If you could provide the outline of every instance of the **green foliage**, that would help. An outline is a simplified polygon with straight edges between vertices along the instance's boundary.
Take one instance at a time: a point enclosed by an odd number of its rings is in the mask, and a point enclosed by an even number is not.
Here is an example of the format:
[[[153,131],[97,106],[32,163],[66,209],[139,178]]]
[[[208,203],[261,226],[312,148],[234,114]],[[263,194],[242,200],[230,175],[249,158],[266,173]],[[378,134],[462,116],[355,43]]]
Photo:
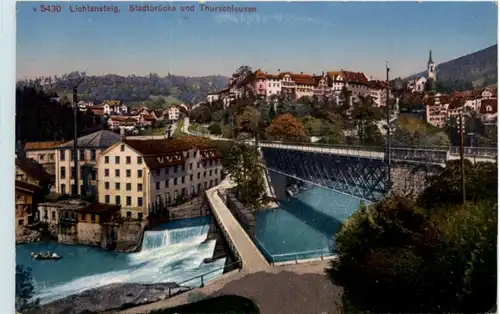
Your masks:
[[[51,96],[55,96],[46,93],[39,89],[31,88],[22,88],[16,90],[16,125],[19,125],[15,135],[18,140],[29,141],[68,140],[74,138],[74,116],[72,107],[63,105],[51,100]],[[100,118],[95,116],[89,112],[83,112],[78,111],[78,120],[79,132],[90,130],[94,131],[98,129],[98,124],[102,122]]]
[[[265,190],[263,174],[263,170],[260,164],[260,158],[259,153],[256,147],[240,143],[237,143],[232,146],[230,151],[227,156],[226,163],[226,168],[232,179],[236,185],[236,193],[237,197],[242,203],[255,209],[259,207],[265,194]]]
[[[461,172],[459,159],[447,162],[444,172],[438,175],[428,178],[428,186],[418,198],[418,203],[429,208],[436,206],[460,203],[462,199],[461,188]],[[479,162],[473,165],[469,160],[465,160],[466,194],[467,200],[472,202],[485,201],[489,201],[496,202],[498,193],[498,168],[496,163],[484,162]]]
[[[431,147],[447,147],[452,146],[446,132],[427,123],[426,121],[407,116],[400,116],[396,121],[396,127],[394,133],[395,138],[401,145]]]
[[[27,268],[22,265],[16,265],[16,284],[15,288],[16,294],[15,303],[16,311],[21,312],[31,311],[37,308],[39,304],[39,300],[32,300],[34,293],[35,289],[33,283],[33,279],[31,275],[31,270],[29,267]]]
[[[430,178],[428,187],[419,198],[417,203],[397,196],[390,197],[366,208],[361,208],[344,223],[336,237],[336,242],[339,259],[332,263],[327,273],[334,283],[344,287],[344,308],[359,312],[392,313],[448,313],[452,312],[475,313],[488,311],[496,301],[497,190],[497,165],[492,163],[480,163],[473,165],[466,161],[467,195],[469,202],[466,206],[461,205],[460,186],[460,170],[458,162],[449,162],[443,174]]]
[[[216,123],[212,124],[211,124],[208,129],[211,135],[212,134],[216,135],[220,135],[222,134],[222,130],[220,125]]]

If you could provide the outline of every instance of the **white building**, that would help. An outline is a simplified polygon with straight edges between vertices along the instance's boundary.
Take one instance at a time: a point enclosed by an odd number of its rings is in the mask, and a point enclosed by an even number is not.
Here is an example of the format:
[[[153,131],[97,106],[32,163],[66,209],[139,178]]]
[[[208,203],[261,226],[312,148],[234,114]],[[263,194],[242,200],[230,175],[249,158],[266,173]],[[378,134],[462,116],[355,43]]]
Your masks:
[[[436,66],[432,58],[432,51],[429,51],[429,58],[427,66],[427,77],[422,76],[412,80],[410,80],[407,86],[407,89],[413,92],[421,92],[425,91],[427,84],[429,80],[433,81],[435,83],[437,80]],[[434,87],[436,86],[432,86],[430,87]]]
[[[219,100],[219,98],[220,94],[218,92],[214,92],[212,93],[208,93],[207,96],[207,102],[210,103],[214,102],[215,101]]]
[[[148,216],[148,205],[160,199],[171,204],[177,201],[199,195],[205,190],[218,184],[221,179],[221,164],[219,151],[204,138],[185,138],[183,139],[153,140],[123,140],[111,146],[99,156],[97,164],[98,172],[98,202],[111,204],[122,205],[122,216],[140,219]],[[199,142],[193,145],[187,142]]]
[[[176,121],[178,120],[180,115],[180,110],[175,106],[171,106],[173,107],[168,108],[167,112],[168,118],[168,120],[172,121]]]

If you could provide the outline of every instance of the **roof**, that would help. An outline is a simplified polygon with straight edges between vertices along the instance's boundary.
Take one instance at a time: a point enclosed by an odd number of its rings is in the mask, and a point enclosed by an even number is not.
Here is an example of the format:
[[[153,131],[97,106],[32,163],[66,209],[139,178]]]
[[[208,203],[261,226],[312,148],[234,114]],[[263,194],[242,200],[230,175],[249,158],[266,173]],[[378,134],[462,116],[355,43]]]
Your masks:
[[[25,148],[24,148],[26,151],[31,150],[43,150],[52,148],[56,148],[54,147],[60,145],[65,142],[61,141],[44,141],[42,142],[26,142],[25,144]]]
[[[39,189],[40,187],[36,185],[21,181],[17,180],[15,180],[15,189],[24,190],[22,191],[32,192],[32,193]]]
[[[81,200],[76,199],[73,199],[69,200],[62,200],[42,203],[37,206],[43,206],[41,207],[46,206],[56,208],[62,210],[72,210],[77,211],[86,208],[89,204],[88,202]]]
[[[36,180],[41,181],[52,181],[53,177],[47,173],[43,166],[36,162],[35,160],[26,158],[16,158],[15,163],[17,168],[24,172],[29,177]]]
[[[367,84],[368,80],[365,74],[361,72],[356,72],[340,70],[341,71],[332,71],[328,72],[328,75],[334,80],[338,77],[345,81],[349,83],[362,84]]]
[[[104,100],[102,104],[103,105],[108,104],[106,105],[115,106],[123,104],[121,100]]]
[[[387,83],[379,80],[372,80],[368,82],[368,86],[373,89],[380,90],[386,89]]]
[[[184,165],[186,160],[182,152],[195,148],[202,150],[210,149],[215,151],[215,148],[211,140],[201,137],[186,137],[179,139],[144,140],[124,140],[123,142],[143,156],[144,161],[149,169],[158,169],[176,165]]]
[[[114,213],[120,211],[121,207],[121,205],[110,204],[98,203],[93,203],[83,208],[77,210],[80,211],[78,212],[95,214],[110,213]]]
[[[78,147],[85,148],[106,148],[120,141],[121,138],[119,134],[112,132],[108,130],[101,130],[78,138],[77,145],[78,143]],[[74,140],[69,141],[57,147],[60,148],[73,148]]]
[[[498,105],[497,99],[485,99],[481,101],[481,105],[480,112],[482,114],[495,114],[497,113]]]

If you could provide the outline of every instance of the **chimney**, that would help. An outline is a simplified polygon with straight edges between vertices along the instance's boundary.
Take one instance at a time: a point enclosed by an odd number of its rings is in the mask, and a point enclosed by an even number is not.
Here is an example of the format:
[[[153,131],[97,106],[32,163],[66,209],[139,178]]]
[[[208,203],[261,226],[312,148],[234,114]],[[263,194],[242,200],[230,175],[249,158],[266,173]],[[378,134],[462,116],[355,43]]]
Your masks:
[[[126,138],[126,133],[124,128],[120,128],[120,138],[121,140],[125,140]]]

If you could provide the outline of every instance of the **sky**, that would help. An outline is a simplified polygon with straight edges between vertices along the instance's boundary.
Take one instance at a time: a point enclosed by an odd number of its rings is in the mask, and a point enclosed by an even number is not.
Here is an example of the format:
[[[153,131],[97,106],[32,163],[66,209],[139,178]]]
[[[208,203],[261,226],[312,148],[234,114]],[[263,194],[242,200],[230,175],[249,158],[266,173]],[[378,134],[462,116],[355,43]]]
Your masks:
[[[223,6],[254,7],[256,12],[235,13],[227,12],[202,12],[198,2],[17,2],[17,78],[45,76],[85,70],[89,75],[116,74],[120,75],[156,73],[160,75],[173,74],[191,76],[216,75],[230,75],[242,64],[271,73],[287,71],[319,74],[323,71],[344,70],[361,71],[374,79],[385,79],[385,63],[389,61],[392,77],[404,77],[426,69],[430,49],[437,64],[497,44],[497,7],[494,2],[320,2],[307,3],[285,2],[207,2],[211,6]],[[130,12],[129,6],[146,4],[176,7],[176,12]],[[119,7],[119,13],[103,12],[74,12],[79,5],[103,6],[112,5]],[[194,12],[181,12],[181,7],[194,5]],[[49,5],[59,5],[60,12],[47,12],[58,8]]]

